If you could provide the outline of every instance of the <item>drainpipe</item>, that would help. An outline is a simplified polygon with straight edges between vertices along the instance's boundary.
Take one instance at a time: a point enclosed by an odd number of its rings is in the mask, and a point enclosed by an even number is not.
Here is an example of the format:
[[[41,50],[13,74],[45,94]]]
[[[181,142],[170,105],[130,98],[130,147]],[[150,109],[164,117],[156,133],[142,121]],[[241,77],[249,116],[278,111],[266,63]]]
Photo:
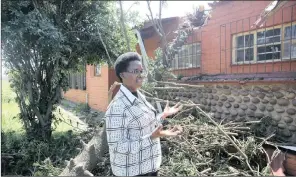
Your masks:
[[[144,70],[147,71],[148,69],[148,57],[144,46],[143,41],[140,34],[139,30],[135,29],[134,28],[135,34],[136,32],[137,37],[141,52],[142,56],[142,63],[144,67]]]

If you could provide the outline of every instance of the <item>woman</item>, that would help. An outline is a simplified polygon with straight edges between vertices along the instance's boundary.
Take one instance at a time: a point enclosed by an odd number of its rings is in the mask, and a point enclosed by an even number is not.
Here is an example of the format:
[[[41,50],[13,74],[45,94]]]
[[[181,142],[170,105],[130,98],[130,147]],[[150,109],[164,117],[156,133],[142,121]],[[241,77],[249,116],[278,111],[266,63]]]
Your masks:
[[[161,123],[163,119],[178,112],[182,107],[182,105],[178,104],[170,108],[168,102],[162,114],[157,114],[155,108],[148,102],[143,94],[139,90],[143,83],[143,79],[147,76],[143,69],[141,62],[141,56],[134,52],[129,52],[122,55],[116,60],[115,67],[116,74],[122,84],[116,83],[111,86],[108,97],[111,101],[108,107],[105,115],[107,140],[109,148],[110,161],[113,174],[117,176],[156,176],[160,167],[162,157],[161,154],[160,137],[173,137],[178,135],[182,132],[182,128],[179,126],[166,130],[161,129],[163,128]],[[118,92],[112,100],[113,91],[117,85],[121,85]]]

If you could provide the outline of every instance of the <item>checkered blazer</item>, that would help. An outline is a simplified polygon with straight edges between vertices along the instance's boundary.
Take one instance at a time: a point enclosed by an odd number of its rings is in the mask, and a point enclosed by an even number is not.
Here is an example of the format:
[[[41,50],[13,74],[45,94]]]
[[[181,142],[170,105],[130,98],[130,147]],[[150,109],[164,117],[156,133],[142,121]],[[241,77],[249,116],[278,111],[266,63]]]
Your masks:
[[[161,114],[157,115],[155,109],[145,98],[145,96],[138,91],[138,98],[133,95],[125,86],[121,85],[120,89],[111,102],[108,107],[105,115],[107,139],[109,147],[110,161],[113,174],[117,176],[134,176],[151,172],[155,172],[159,169],[161,162],[161,150],[160,139],[158,138],[152,140],[150,137],[152,133],[160,124]]]

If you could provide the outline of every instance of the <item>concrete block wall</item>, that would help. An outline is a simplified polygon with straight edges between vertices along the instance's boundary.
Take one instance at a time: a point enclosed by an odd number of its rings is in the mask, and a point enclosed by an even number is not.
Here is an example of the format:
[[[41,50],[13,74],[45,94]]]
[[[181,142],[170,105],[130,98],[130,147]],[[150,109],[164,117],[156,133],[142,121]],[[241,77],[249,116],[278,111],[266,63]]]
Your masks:
[[[197,104],[201,104],[201,108],[205,111],[214,114],[214,118],[218,121],[225,119],[224,121],[250,121],[259,120],[264,117],[268,118],[268,122],[269,126],[267,134],[276,131],[276,135],[281,137],[281,140],[296,144],[296,84],[276,84],[256,85],[254,84],[244,85],[222,84],[216,83],[209,84],[202,88],[182,90],[174,90],[170,91],[166,94],[161,95],[160,98],[165,99],[173,99],[177,101],[182,100],[186,101],[190,99]]]

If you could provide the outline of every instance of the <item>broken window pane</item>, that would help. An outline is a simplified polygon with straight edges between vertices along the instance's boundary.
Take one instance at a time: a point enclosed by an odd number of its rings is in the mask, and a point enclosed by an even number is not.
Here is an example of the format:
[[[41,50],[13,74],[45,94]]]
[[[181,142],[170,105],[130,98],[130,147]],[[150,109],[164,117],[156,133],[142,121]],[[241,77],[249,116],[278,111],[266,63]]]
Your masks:
[[[278,52],[273,52],[275,53],[271,53],[259,54],[257,56],[257,60],[260,61],[269,60],[280,59],[280,54],[282,53]]]
[[[257,43],[258,45],[267,44],[271,43],[280,42],[281,39],[280,34],[281,30],[280,28],[276,28],[274,29],[267,30],[265,31],[257,32]]]
[[[271,45],[258,47],[257,49],[257,53],[260,54],[273,52],[277,52],[281,51],[281,44],[277,44],[275,45]]]
[[[257,39],[260,38],[265,38],[265,31],[260,31],[262,32],[257,32]]]
[[[257,45],[260,45],[265,44],[265,38],[257,38]]]
[[[280,42],[280,36],[275,36],[277,37],[266,38],[266,44],[275,43]]]

